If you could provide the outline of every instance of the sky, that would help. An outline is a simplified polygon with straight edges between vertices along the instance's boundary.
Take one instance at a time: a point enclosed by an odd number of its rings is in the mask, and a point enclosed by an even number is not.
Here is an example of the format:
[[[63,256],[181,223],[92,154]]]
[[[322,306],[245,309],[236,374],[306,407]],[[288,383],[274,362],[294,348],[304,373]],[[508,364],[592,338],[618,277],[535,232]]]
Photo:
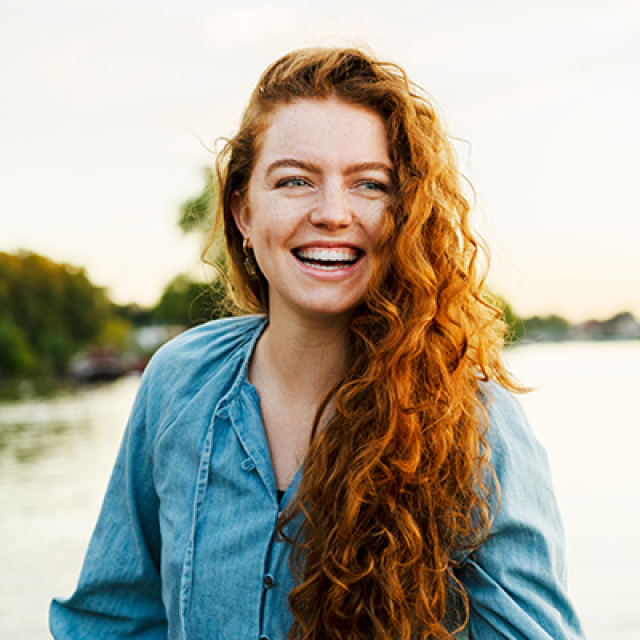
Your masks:
[[[169,281],[180,272],[204,277],[199,261],[200,238],[182,235],[176,224],[180,204],[202,190],[204,168],[213,164],[217,140],[233,134],[252,88],[267,64],[293,48],[314,45],[367,45],[381,57],[401,64],[437,104],[455,144],[461,168],[477,192],[474,219],[492,254],[490,285],[522,315],[558,313],[573,321],[607,317],[627,309],[640,318],[640,209],[638,198],[640,159],[640,0],[489,0],[327,1],[81,0],[0,0],[0,251],[31,250],[85,268],[90,278],[120,303],[154,304]]]

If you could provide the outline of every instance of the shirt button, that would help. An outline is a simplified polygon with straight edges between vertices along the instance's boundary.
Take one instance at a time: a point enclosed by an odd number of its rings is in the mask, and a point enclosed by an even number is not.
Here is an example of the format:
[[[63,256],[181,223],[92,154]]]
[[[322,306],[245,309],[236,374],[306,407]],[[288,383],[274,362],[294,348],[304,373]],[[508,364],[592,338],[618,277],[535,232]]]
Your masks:
[[[276,581],[273,575],[267,573],[264,577],[264,586],[266,589],[270,589],[276,585]]]
[[[247,458],[242,462],[241,466],[243,470],[248,472],[252,471],[256,468],[256,464],[252,458]]]

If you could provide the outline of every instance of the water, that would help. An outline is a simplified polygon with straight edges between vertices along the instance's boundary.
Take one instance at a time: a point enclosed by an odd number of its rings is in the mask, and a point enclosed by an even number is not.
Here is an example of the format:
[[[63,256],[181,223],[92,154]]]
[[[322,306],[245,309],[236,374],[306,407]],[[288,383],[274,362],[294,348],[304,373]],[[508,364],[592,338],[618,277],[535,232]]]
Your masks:
[[[0,405],[0,581],[0,639],[33,640],[49,637],[47,630],[48,603],[53,595],[68,594],[73,588],[117,450],[129,410],[138,385],[138,380],[129,378],[108,386],[59,395],[51,399]]]
[[[612,343],[577,343],[534,345],[516,348],[509,356],[511,367],[525,384],[538,387],[536,391],[521,398],[535,432],[548,451],[567,536],[570,590],[584,624],[587,635],[591,640],[637,640],[640,636],[640,558],[634,553],[640,537],[640,469],[637,458],[640,447],[640,342],[616,342]]]
[[[640,422],[637,405],[640,394],[640,342],[628,343],[576,343],[520,346],[509,353],[509,363],[522,382],[539,390],[521,398],[535,431],[548,450],[567,535],[571,591],[590,640],[629,640],[640,637],[640,561],[633,551],[640,536],[639,500],[640,476],[635,458],[640,447]],[[48,398],[0,405],[0,639],[36,640],[46,637],[48,602],[54,594],[67,594],[73,589],[138,383],[137,379],[124,379],[110,385]]]

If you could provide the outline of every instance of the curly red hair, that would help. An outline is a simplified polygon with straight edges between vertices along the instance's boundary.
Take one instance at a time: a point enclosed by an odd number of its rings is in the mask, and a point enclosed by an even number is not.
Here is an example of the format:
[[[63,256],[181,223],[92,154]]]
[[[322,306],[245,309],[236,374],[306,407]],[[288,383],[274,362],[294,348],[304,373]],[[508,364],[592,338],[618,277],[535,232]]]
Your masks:
[[[487,425],[479,390],[480,380],[492,378],[510,389],[514,387],[499,357],[504,331],[499,312],[482,299],[483,273],[478,266],[480,246],[469,225],[469,207],[451,145],[433,106],[397,65],[379,61],[359,48],[302,49],[285,55],[265,71],[251,97],[238,132],[219,157],[218,172],[221,188],[219,220],[223,226],[236,298],[244,310],[268,312],[268,284],[261,272],[251,278],[245,270],[241,235],[230,212],[233,193],[245,194],[263,136],[277,107],[295,100],[334,97],[379,113],[385,124],[395,174],[393,201],[375,252],[374,267],[366,298],[352,319],[348,371],[319,408],[297,498],[282,520],[279,530],[303,513],[303,525],[293,540],[292,568],[299,582],[288,598],[295,621],[290,638],[381,639],[448,638],[466,623],[469,608],[465,592],[455,575],[457,554],[480,544],[488,532],[496,486],[492,481],[485,436]],[[318,429],[319,417],[330,398],[335,398],[336,414],[323,430]]]

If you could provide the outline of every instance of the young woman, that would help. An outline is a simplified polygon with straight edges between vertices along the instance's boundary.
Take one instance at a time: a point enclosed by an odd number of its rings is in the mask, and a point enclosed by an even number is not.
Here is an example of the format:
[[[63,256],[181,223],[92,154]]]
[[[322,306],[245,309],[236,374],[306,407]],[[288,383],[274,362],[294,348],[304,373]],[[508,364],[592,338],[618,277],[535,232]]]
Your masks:
[[[545,457],[509,390],[515,389],[499,357],[503,330],[496,313],[482,298],[477,243],[469,227],[469,209],[449,143],[435,111],[400,69],[354,49],[311,49],[289,53],[266,70],[253,93],[238,132],[219,159],[220,192],[219,217],[224,230],[235,294],[241,308],[255,314],[212,322],[185,333],[159,351],[145,373],[75,595],[52,603],[51,628],[55,638],[308,639],[520,638],[529,640],[583,637],[566,593],[563,536]]]

